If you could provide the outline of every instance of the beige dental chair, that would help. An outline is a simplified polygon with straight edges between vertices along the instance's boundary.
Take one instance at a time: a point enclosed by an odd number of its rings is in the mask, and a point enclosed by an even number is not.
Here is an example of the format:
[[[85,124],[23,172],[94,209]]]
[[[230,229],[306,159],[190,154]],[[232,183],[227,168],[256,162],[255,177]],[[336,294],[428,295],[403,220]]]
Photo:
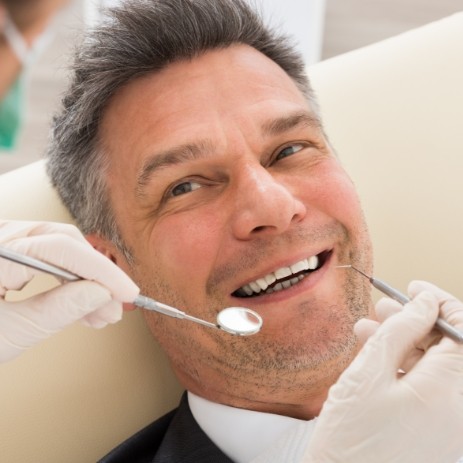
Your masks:
[[[320,100],[328,134],[358,188],[370,226],[376,253],[376,274],[403,290],[410,279],[419,278],[431,280],[463,298],[463,68],[463,13],[313,66],[309,71]],[[14,361],[0,366],[0,461],[7,463],[78,463],[95,461],[120,442],[177,404],[181,389],[174,378],[163,355],[143,324],[140,312],[125,314],[122,323],[97,331],[76,324],[27,352]],[[39,162],[0,176],[0,219],[70,221],[69,217],[48,185],[43,170],[43,164]],[[46,277],[37,282],[32,290],[38,290],[50,282]]]

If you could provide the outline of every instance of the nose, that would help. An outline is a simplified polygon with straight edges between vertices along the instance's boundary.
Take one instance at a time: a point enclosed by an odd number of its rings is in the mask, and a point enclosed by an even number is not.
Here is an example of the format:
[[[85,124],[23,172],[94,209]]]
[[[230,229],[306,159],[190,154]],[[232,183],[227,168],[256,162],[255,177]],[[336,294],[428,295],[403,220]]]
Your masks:
[[[232,225],[234,236],[239,239],[246,240],[284,232],[293,224],[303,219],[306,213],[306,207],[302,201],[280,181],[265,168],[260,165],[242,169],[237,182],[234,198],[234,214],[232,218]]]

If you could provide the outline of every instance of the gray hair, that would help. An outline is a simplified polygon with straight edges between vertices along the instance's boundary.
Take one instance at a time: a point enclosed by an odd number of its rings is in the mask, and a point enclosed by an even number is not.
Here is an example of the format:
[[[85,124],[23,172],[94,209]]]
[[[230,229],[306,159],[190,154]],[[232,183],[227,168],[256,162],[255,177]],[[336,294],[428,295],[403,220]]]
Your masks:
[[[303,61],[287,37],[265,26],[260,15],[243,0],[127,0],[119,7],[106,11],[105,20],[94,30],[89,32],[76,54],[73,69],[73,78],[69,88],[63,99],[61,112],[53,120],[52,139],[47,152],[47,172],[65,205],[84,233],[97,233],[113,242],[130,261],[130,250],[125,246],[118,230],[105,180],[108,158],[99,142],[99,127],[105,110],[112,96],[123,86],[140,76],[159,71],[173,62],[193,58],[208,50],[224,48],[234,44],[246,44],[261,52],[276,63],[290,76],[307,99],[317,108],[316,101],[307,78]]]

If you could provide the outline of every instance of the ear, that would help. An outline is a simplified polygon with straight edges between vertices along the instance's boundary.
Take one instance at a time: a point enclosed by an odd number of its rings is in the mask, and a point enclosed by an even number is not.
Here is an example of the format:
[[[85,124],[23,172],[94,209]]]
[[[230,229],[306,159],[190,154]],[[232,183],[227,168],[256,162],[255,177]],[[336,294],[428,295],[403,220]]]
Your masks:
[[[90,244],[91,244],[93,248],[103,254],[129,275],[130,268],[125,258],[122,254],[112,242],[104,238],[97,234],[89,234],[84,236]],[[131,304],[125,303],[123,305],[124,310],[129,311],[135,310],[136,306]]]
[[[112,242],[102,237],[98,234],[89,234],[85,236],[87,240],[92,246],[95,249],[107,257],[124,270],[126,269],[127,265],[126,260],[122,254]]]

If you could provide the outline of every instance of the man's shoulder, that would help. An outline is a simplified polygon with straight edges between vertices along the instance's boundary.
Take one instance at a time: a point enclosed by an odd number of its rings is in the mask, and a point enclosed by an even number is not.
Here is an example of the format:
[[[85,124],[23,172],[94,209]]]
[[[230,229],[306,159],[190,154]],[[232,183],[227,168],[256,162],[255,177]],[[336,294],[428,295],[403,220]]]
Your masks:
[[[201,429],[195,420],[190,410],[186,394],[184,394],[179,407],[160,418],[138,432],[113,450],[99,461],[99,463],[233,463],[230,459],[217,447]]]
[[[128,439],[120,444],[98,462],[101,463],[124,463],[128,462],[139,463],[149,463],[153,462],[153,458],[157,454],[169,427],[178,409],[174,409],[139,431]]]

